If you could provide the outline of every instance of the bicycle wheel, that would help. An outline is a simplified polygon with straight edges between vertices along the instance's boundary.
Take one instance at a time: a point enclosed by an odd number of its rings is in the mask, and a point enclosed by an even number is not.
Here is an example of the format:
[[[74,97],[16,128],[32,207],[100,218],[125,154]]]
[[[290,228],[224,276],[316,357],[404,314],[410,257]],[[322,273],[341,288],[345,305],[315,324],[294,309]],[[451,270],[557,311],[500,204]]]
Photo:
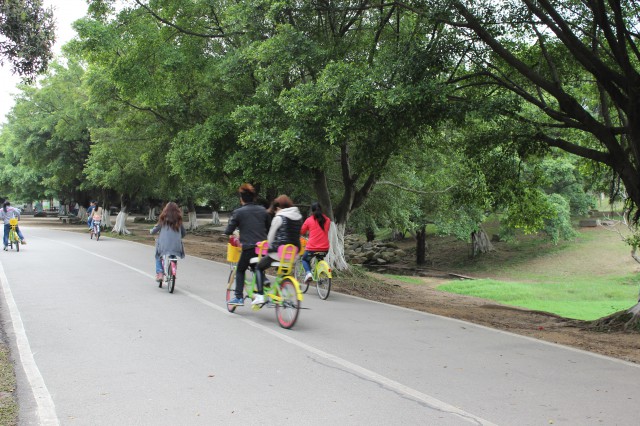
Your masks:
[[[98,229],[96,235],[96,241],[99,241],[100,236],[101,232],[100,234],[100,229]]]
[[[316,285],[318,295],[322,300],[326,300],[330,294],[331,284],[331,280],[325,271],[320,271],[318,274],[318,279]]]
[[[90,234],[90,238],[93,239],[94,231],[95,230],[91,229]]]
[[[236,269],[234,266],[231,270],[228,278],[228,282],[226,292],[226,302],[227,310],[232,313],[235,311],[236,307],[235,305],[229,305],[229,301],[235,297],[235,275]]]
[[[15,242],[17,252],[21,251],[20,250],[20,242],[21,241],[17,240]]]
[[[276,303],[276,314],[279,325],[286,329],[290,329],[295,324],[298,317],[300,306],[300,300],[298,300],[294,283],[288,278],[284,278],[280,284],[280,290],[279,292],[282,299]]]
[[[294,273],[295,277],[299,284],[302,293],[306,293],[309,287],[309,282],[305,282],[304,278],[305,278],[306,274],[300,258],[294,263]]]
[[[169,292],[169,293],[173,293],[174,291],[176,279],[176,276],[172,273],[170,272],[168,276],[167,284],[167,288]]]

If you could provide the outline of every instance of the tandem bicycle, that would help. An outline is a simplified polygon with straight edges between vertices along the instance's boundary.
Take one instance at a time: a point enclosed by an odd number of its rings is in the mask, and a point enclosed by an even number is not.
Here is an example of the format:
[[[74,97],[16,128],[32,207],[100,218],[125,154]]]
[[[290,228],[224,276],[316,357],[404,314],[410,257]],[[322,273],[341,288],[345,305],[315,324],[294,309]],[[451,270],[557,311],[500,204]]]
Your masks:
[[[292,274],[298,248],[292,244],[288,244],[279,247],[278,251],[280,260],[272,263],[271,267],[276,267],[276,278],[269,286],[264,287],[265,304],[252,305],[252,310],[258,310],[266,305],[275,307],[276,317],[280,326],[286,329],[292,328],[297,320],[303,298],[298,282]],[[255,250],[257,255],[251,259],[245,278],[244,293],[243,298],[252,300],[257,290],[257,265],[263,255],[267,255],[268,243],[264,241],[257,245]],[[238,305],[229,305],[229,301],[235,297],[236,278],[236,269],[242,248],[228,243],[227,258],[231,266],[226,292],[227,311],[234,313]]]

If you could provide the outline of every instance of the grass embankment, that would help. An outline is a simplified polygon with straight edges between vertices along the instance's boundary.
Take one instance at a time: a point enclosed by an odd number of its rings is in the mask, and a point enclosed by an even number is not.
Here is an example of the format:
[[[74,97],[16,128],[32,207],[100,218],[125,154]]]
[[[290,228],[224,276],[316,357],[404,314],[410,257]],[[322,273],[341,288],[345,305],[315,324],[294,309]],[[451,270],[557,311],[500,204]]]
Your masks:
[[[566,242],[553,246],[540,239],[534,239],[502,247],[502,253],[496,255],[488,254],[478,261],[462,267],[467,273],[483,276],[482,279],[457,281],[439,286],[438,290],[488,299],[508,305],[553,313],[563,317],[584,320],[594,320],[633,306],[638,299],[640,277],[637,273],[638,266],[629,255],[630,249],[615,231],[601,227],[582,230],[576,241]]]
[[[0,425],[13,425],[17,424],[18,406],[14,396],[16,383],[12,364],[10,359],[9,350],[4,344],[0,343]]]

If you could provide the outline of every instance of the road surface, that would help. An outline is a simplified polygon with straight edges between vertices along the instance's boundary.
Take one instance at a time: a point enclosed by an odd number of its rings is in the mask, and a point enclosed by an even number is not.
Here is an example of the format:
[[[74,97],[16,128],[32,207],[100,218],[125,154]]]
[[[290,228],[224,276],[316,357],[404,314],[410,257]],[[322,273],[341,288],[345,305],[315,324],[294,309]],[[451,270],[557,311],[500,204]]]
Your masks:
[[[312,289],[306,294],[298,322],[291,331],[279,328],[273,308],[254,312],[247,306],[228,314],[224,302],[228,265],[191,257],[179,262],[175,294],[169,294],[154,283],[153,247],[112,238],[106,232],[98,243],[82,233],[24,226],[29,244],[19,252],[0,252],[0,279],[2,286],[2,318],[16,361],[21,425],[210,425],[214,424],[279,425],[475,425],[636,425],[640,416],[640,366],[467,323],[333,293],[323,302]]]

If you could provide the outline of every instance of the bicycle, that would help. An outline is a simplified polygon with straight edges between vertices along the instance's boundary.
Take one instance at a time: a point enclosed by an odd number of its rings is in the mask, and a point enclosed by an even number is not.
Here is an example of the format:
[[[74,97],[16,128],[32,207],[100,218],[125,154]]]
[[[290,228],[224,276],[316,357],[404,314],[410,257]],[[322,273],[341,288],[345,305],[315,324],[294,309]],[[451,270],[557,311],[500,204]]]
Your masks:
[[[90,232],[90,236],[92,240],[94,235],[96,236],[96,241],[98,241],[100,237],[101,231],[101,221],[97,221],[95,219],[92,223],[92,227]]]
[[[18,219],[16,218],[12,218],[9,220],[10,228],[10,229],[8,237],[9,246],[12,250],[14,243],[16,247],[16,251],[19,252],[20,250],[20,241],[21,243],[19,236],[17,232]]]
[[[310,263],[312,271],[312,281],[316,283],[316,288],[318,295],[322,300],[326,300],[330,293],[331,288],[332,272],[330,266],[324,259],[327,254],[326,251],[320,252],[318,251],[313,254],[310,260]],[[302,264],[301,258],[305,251],[304,249],[296,261],[295,268],[295,277],[302,284],[300,285],[302,293],[306,293],[309,287],[310,282],[305,281],[306,272]],[[306,240],[301,238],[301,247],[306,247]]]
[[[177,272],[177,266],[178,258],[174,255],[163,255],[161,259],[162,259],[162,265],[164,274],[163,279],[159,281],[159,288],[163,288],[163,284],[166,284],[169,294],[174,292]]]
[[[280,326],[286,329],[292,328],[297,320],[303,296],[298,282],[295,277],[291,275],[298,248],[291,244],[279,247],[278,253],[281,260],[272,263],[271,267],[276,267],[276,277],[269,287],[264,287],[265,304],[252,305],[252,310],[259,310],[265,305],[275,305],[276,318]],[[251,259],[245,278],[244,293],[244,299],[252,299],[257,291],[257,265],[263,255],[267,255],[267,245],[265,241],[258,244],[256,248],[257,257]],[[228,254],[227,259],[230,263],[231,270],[229,275],[226,293],[227,310],[233,313],[238,306],[227,303],[235,296],[235,275],[241,247],[230,248],[232,244],[228,244]]]

